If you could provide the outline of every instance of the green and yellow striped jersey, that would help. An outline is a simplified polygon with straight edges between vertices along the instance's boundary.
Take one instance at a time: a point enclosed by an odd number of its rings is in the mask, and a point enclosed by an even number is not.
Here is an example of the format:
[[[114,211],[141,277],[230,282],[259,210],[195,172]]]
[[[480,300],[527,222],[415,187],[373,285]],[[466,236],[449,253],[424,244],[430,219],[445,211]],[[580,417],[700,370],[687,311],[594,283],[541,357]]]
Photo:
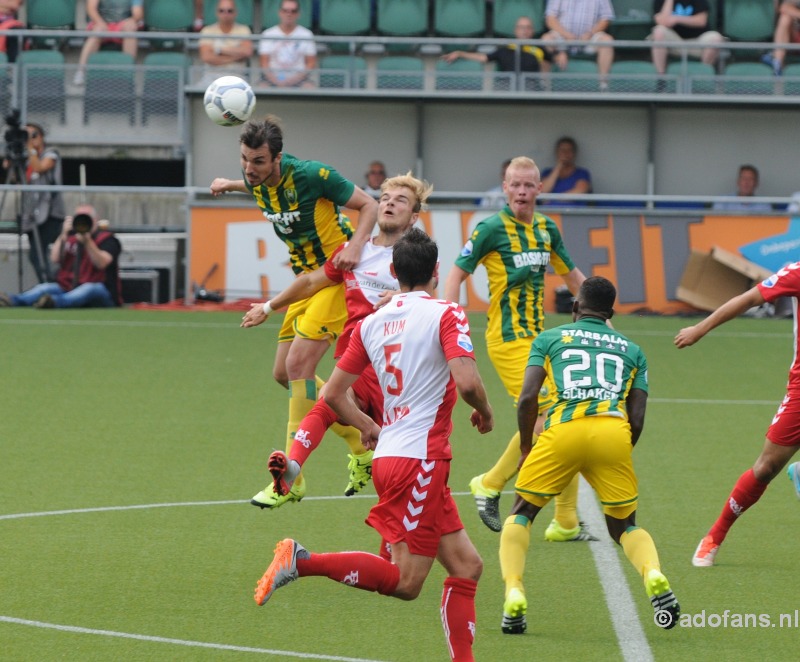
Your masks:
[[[329,258],[337,247],[352,237],[353,229],[349,220],[339,210],[352,196],[356,186],[329,166],[316,161],[301,160],[284,153],[281,162],[281,180],[274,188],[263,184],[252,187],[244,180],[267,221],[271,222],[277,235],[289,248],[292,270],[297,274],[317,269]]]
[[[639,346],[617,331],[610,328],[599,318],[584,318],[579,321],[544,331],[533,341],[527,366],[541,366],[549,373],[556,385],[556,403],[550,410],[545,423],[545,429],[564,422],[587,416],[608,415],[627,418],[625,401],[632,387],[648,392],[646,357]]]
[[[478,223],[454,264],[470,274],[480,263],[487,269],[490,298],[486,336],[488,344],[507,342],[520,338],[535,336],[544,328],[544,274],[549,263],[559,275],[567,274],[575,266],[567,252],[557,225],[548,217],[536,211],[531,224],[523,223],[514,217],[508,207]]]

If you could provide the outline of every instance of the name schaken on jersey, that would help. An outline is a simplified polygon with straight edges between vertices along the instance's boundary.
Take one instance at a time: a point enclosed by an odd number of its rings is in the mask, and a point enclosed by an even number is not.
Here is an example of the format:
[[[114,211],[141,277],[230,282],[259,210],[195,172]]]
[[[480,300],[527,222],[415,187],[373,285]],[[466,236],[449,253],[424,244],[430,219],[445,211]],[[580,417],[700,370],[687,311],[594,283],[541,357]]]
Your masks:
[[[424,459],[448,459],[452,458],[449,437],[452,428],[451,415],[458,395],[447,361],[459,357],[475,358],[466,315],[461,307],[449,302],[433,299],[423,292],[411,292],[395,296],[389,304],[363,320],[355,329],[346,352],[337,365],[351,374],[359,374],[370,362],[374,367],[384,395],[383,425],[374,457],[391,456]]]
[[[567,328],[561,327],[562,342],[579,346],[590,346],[596,348],[603,348],[617,352],[626,353],[628,348],[628,340],[612,333],[594,331],[577,328]],[[616,400],[620,398],[620,390],[611,390],[601,385],[587,388],[581,386],[585,385],[570,384],[563,389],[561,397],[566,400],[585,400],[589,399],[608,400]]]

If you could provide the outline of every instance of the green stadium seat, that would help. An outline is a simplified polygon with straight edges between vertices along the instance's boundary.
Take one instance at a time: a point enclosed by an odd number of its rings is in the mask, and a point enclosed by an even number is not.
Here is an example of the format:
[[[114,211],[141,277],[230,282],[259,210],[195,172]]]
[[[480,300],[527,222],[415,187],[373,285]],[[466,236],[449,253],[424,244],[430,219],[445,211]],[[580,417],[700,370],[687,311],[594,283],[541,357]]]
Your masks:
[[[278,14],[281,0],[262,0],[261,5],[261,18],[264,29],[279,24]],[[312,0],[299,0],[300,12],[298,24],[309,29],[313,29],[313,15]]]
[[[320,58],[320,79],[319,84],[320,88],[353,89],[364,89],[366,85],[367,65],[365,58],[359,56],[339,55],[328,55]]]
[[[492,7],[493,27],[492,31],[495,37],[514,37],[514,27],[518,18],[525,15],[533,20],[535,35],[540,35],[547,29],[544,22],[545,0],[495,0]]]
[[[426,34],[428,30],[428,0],[378,0],[376,12],[376,27],[379,34],[390,36],[421,36]]]
[[[145,29],[149,32],[188,32],[192,30],[194,19],[194,0],[172,0],[165,2],[158,0],[144,0],[144,15]],[[173,39],[161,39],[152,36],[150,40],[154,48],[165,49],[175,49],[182,45],[181,41]]]
[[[755,95],[771,95],[775,93],[775,87],[777,80],[773,73],[772,68],[765,64],[758,62],[736,62],[728,65],[725,69],[723,83],[723,90],[725,94]]]
[[[255,34],[261,31],[261,26],[255,24],[254,13],[254,0],[235,0],[235,5],[237,10],[236,19],[236,23],[248,26]],[[216,12],[218,3],[218,0],[204,0],[203,14],[204,20],[204,25],[210,25],[216,23],[218,19]]]
[[[76,0],[29,0],[26,4],[27,28],[44,30],[48,29],[59,30],[70,30],[75,28],[76,18]],[[59,48],[68,40],[65,38],[36,37],[32,41],[33,48]]]
[[[612,63],[609,80],[609,91],[619,93],[655,93],[657,86],[657,71],[651,61],[636,61],[632,60]]]
[[[135,122],[135,72],[134,59],[128,54],[117,51],[100,51],[90,55],[86,70],[86,80],[84,96],[83,123],[88,124],[92,114],[99,112],[106,113],[127,114],[131,127]]]
[[[46,49],[23,51],[17,58],[21,83],[20,87],[25,115],[32,113],[58,113],[61,125],[65,123],[65,116],[66,106],[64,57],[60,51]]]
[[[9,84],[11,76],[11,70],[7,60],[7,56],[5,52],[0,52],[0,117],[5,118],[9,110],[10,97]]]
[[[734,41],[757,42],[767,42],[773,39],[775,20],[775,9],[771,0],[724,0],[722,25],[725,36]]]
[[[592,61],[569,58],[566,70],[560,70],[554,67],[551,78],[551,89],[555,92],[594,92],[598,91],[598,82],[597,65]]]
[[[612,0],[612,5],[614,9],[615,17],[609,28],[609,33],[617,40],[645,40],[650,33],[654,24],[653,17],[653,4],[651,0]]]
[[[796,64],[790,64],[784,67],[782,75],[783,79],[783,94],[789,96],[800,96],[800,64],[794,63]]]
[[[389,56],[378,59],[376,66],[378,89],[387,89],[420,90],[424,88],[424,64],[422,60],[416,57],[408,56]]]
[[[667,67],[666,73],[671,76],[679,76],[678,89],[683,94],[714,94],[716,90],[715,69],[712,65],[693,60],[688,60],[684,62],[670,62]],[[675,92],[675,82],[671,79],[667,84],[667,92]]]
[[[435,0],[434,9],[434,30],[437,35],[449,37],[473,37],[484,36],[486,32],[486,15],[485,4],[483,0]]]
[[[319,8],[319,32],[323,34],[336,35],[360,35],[367,34],[371,28],[371,0],[321,0]]]
[[[147,54],[143,61],[143,85],[141,101],[141,112],[142,124],[146,125],[151,114],[177,116],[180,108],[183,95],[183,89],[187,79],[186,75],[190,64],[190,59],[187,54],[178,52],[153,52]]]
[[[479,91],[483,89],[484,67],[482,63],[465,59],[458,59],[452,63],[448,63],[442,60],[437,60],[435,67],[436,77],[435,88],[439,91]]]

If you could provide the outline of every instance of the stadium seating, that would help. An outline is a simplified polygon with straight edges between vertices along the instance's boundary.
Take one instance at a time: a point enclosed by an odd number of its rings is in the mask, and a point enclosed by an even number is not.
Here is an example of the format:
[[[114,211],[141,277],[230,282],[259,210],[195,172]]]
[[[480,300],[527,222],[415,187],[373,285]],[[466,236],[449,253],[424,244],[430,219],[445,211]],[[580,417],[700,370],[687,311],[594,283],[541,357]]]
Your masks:
[[[66,118],[64,57],[61,52],[56,50],[45,49],[24,51],[17,57],[21,79],[21,95],[24,100],[26,115],[33,113],[58,113],[60,123],[64,125]]]
[[[612,63],[609,81],[609,91],[620,93],[655,93],[657,84],[657,73],[654,65],[649,61],[637,61],[631,60]]]
[[[194,7],[193,0],[171,0],[167,2],[156,0],[144,0],[144,14],[145,28],[150,32],[187,32],[192,30],[194,18]],[[160,39],[152,38],[151,42],[154,48],[167,49],[174,49],[182,46],[183,42],[172,39]]]
[[[486,32],[486,18],[485,3],[481,0],[435,0],[434,9],[434,31],[437,35],[449,37],[475,37],[484,36]]]
[[[448,63],[442,60],[438,60],[435,66],[436,76],[435,89],[441,91],[479,91],[483,89],[484,67],[480,62],[464,59],[459,59],[452,63]]]
[[[321,0],[319,7],[319,32],[323,34],[336,35],[360,35],[367,34],[371,28],[371,0]]]
[[[379,59],[376,64],[377,78],[377,88],[384,90],[392,89],[415,90],[421,90],[424,86],[424,63],[420,58],[409,56],[388,56]]]
[[[734,41],[753,42],[771,41],[773,37],[775,20],[775,10],[771,0],[724,0],[723,7],[723,20],[722,25],[725,36]]]
[[[93,113],[112,113],[128,115],[130,126],[135,123],[135,69],[133,57],[125,53],[114,51],[101,51],[91,54],[87,63],[83,115],[83,123],[87,125]]]
[[[264,28],[269,28],[279,23],[278,15],[281,0],[262,0],[261,5],[261,19]],[[309,29],[313,29],[313,19],[312,0],[299,0],[300,14],[298,24]]]
[[[28,29],[42,29],[65,30],[74,29],[76,21],[76,0],[28,0],[26,11]],[[55,48],[60,47],[66,42],[66,38],[54,38],[45,37],[33,39],[33,47],[38,48]]]
[[[593,61],[570,58],[566,69],[562,71],[554,68],[551,84],[552,91],[557,92],[596,92],[598,88],[597,66]]]
[[[684,94],[712,94],[716,92],[715,71],[713,66],[696,60],[688,60],[684,62],[669,62],[665,73],[672,76],[680,76],[677,91]],[[676,92],[675,81],[668,81],[667,92]]]
[[[147,54],[143,61],[143,87],[141,103],[141,112],[142,124],[147,125],[150,114],[171,115],[177,115],[181,105],[179,101],[183,95],[183,87],[186,83],[186,75],[190,62],[189,56],[184,53],[172,52],[153,52]]]
[[[428,4],[426,0],[378,0],[376,12],[376,27],[379,34],[389,36],[399,36],[408,37],[425,35],[428,30]]]
[[[319,84],[320,88],[357,89],[364,89],[366,86],[367,64],[364,57],[343,55],[328,55],[320,58],[320,79]]]
[[[783,93],[788,96],[800,96],[800,64],[795,63],[785,66],[783,70]]]
[[[644,40],[649,34],[653,25],[653,3],[649,0],[612,0],[615,17],[609,28],[609,33],[617,40]]]
[[[773,74],[772,68],[765,64],[758,62],[735,62],[727,65],[724,76],[723,87],[724,94],[753,95],[772,95],[775,91],[776,78]]]
[[[254,33],[258,33],[261,29],[260,25],[255,25],[254,10],[254,0],[235,0],[235,5],[237,10],[236,19],[236,23],[248,26]],[[218,19],[216,12],[217,8],[218,0],[204,0],[203,14],[204,18],[204,25],[210,25],[216,23]]]
[[[514,37],[514,27],[518,17],[527,16],[533,20],[535,35],[540,35],[545,31],[546,27],[544,22],[545,0],[495,0],[492,9],[493,25],[492,32],[496,37]]]

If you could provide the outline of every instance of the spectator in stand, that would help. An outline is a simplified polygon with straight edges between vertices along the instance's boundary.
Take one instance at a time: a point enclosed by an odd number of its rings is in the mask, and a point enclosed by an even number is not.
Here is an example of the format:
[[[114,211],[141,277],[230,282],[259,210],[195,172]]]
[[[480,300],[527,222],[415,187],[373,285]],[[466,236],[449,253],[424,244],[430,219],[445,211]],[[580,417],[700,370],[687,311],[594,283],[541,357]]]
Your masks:
[[[507,203],[507,195],[503,189],[503,184],[507,169],[511,162],[511,159],[506,159],[501,166],[501,171],[500,184],[486,191],[483,197],[479,201],[478,203],[481,208],[502,209]]]
[[[317,67],[316,48],[312,32],[298,23],[300,8],[298,0],[281,0],[279,11],[279,23],[263,32],[258,49],[262,73],[261,80],[267,84],[276,87],[315,87],[310,75]]]
[[[203,0],[194,0],[195,16],[193,24],[193,30],[198,33],[203,27],[205,22],[204,15],[204,4]]]
[[[442,56],[442,60],[451,63],[461,58],[476,61],[482,63],[492,62],[496,63],[497,69],[502,72],[531,72],[550,71],[550,54],[537,46],[526,45],[519,49],[517,43],[511,43],[504,46],[499,47],[489,53],[456,50]],[[532,19],[526,16],[521,16],[515,23],[514,33],[517,40],[533,40],[535,29]]]
[[[772,67],[776,76],[780,76],[782,73],[786,50],[777,46],[789,43],[800,43],[800,0],[786,0],[778,6],[778,15],[773,40],[776,46],[773,51],[762,56],[762,61]]]
[[[375,197],[379,196],[381,193],[381,186],[386,178],[386,168],[382,161],[375,160],[370,163],[367,172],[365,173],[366,185],[362,188],[365,192]]]
[[[542,173],[542,193],[567,193],[584,194],[592,192],[591,174],[587,169],[577,166],[575,162],[577,154],[577,143],[572,137],[564,136],[557,141],[555,149],[556,163],[554,167],[545,169]],[[586,206],[586,202],[571,200],[555,200],[542,203],[551,206]]]
[[[253,53],[253,42],[247,39],[236,39],[242,37],[252,35],[249,27],[236,22],[237,9],[234,0],[219,0],[216,8],[217,22],[202,28],[198,51],[200,58],[205,65],[204,85],[222,75],[230,74],[246,78],[249,60]]]
[[[26,26],[18,19],[18,12],[24,1],[25,0],[0,0],[0,30],[22,29]],[[5,52],[9,63],[14,63],[21,46],[20,41],[16,38],[4,36],[0,36],[0,52]]]
[[[31,306],[38,308],[110,307],[121,305],[121,294],[118,270],[118,258],[121,252],[120,242],[107,228],[106,222],[98,222],[96,210],[90,205],[82,204],[77,207],[74,216],[67,216],[64,220],[61,233],[52,246],[50,254],[51,263],[59,265],[55,283],[41,283],[22,293],[11,297],[0,294],[0,307],[13,306]]]
[[[86,0],[86,11],[89,18],[87,29],[100,32],[135,32],[143,26],[144,15],[143,10],[143,0]],[[84,43],[79,58],[78,67],[73,82],[77,86],[82,86],[85,81],[85,68],[90,55],[98,51],[103,41],[110,41],[106,38],[96,37],[89,37]],[[136,38],[126,38],[121,40],[122,44],[122,51],[134,57],[137,55],[138,42]]]
[[[614,57],[614,51],[610,44],[614,38],[605,31],[615,16],[610,0],[585,0],[581,3],[570,0],[548,0],[545,16],[545,21],[548,31],[542,35],[542,39],[555,44],[547,50],[555,52],[554,60],[557,67],[563,71],[567,68],[569,55],[583,54],[588,55],[597,55],[597,63],[600,80],[600,88],[603,92],[608,89],[607,79]],[[591,43],[586,46],[565,46],[563,41],[582,40]]]
[[[740,166],[737,180],[736,191],[733,195],[737,197],[754,197],[759,183],[759,170],[753,165],[746,164]],[[771,212],[773,207],[768,203],[740,202],[735,201],[714,202],[713,207],[714,211],[746,211],[756,213]]]
[[[715,30],[709,30],[709,0],[681,0],[677,3],[673,0],[655,0],[654,9],[654,19],[655,25],[649,37],[655,43],[669,41],[684,41],[698,44],[699,48],[688,49],[689,56],[701,59],[704,63],[714,65],[719,57],[719,49],[707,46],[714,44],[724,43],[724,36]],[[654,45],[651,50],[653,62],[658,74],[665,74],[668,54],[681,56],[681,49],[669,49]],[[665,80],[659,82],[659,91],[665,89]]]

